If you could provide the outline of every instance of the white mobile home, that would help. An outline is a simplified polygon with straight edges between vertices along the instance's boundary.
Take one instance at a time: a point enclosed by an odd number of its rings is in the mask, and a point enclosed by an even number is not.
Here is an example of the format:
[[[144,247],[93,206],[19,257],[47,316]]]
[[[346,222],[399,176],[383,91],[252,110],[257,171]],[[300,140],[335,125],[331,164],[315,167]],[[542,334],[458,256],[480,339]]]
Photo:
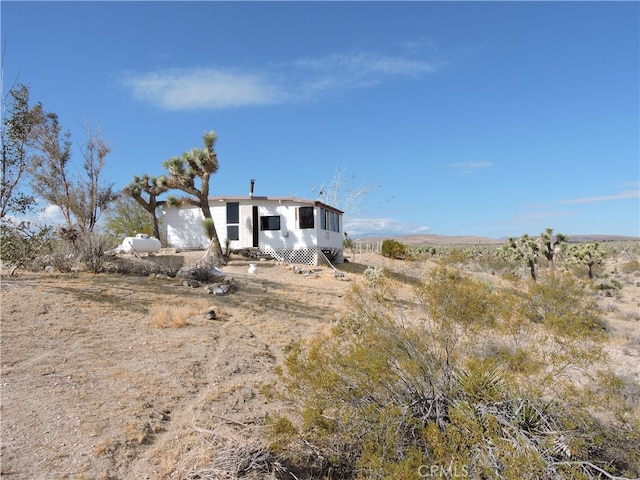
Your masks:
[[[291,197],[273,197],[249,195],[245,197],[209,197],[209,203],[217,234],[223,248],[228,243],[231,250],[252,249],[281,261],[317,265],[323,260],[323,252],[331,251],[338,261],[343,261],[342,244],[343,240],[342,211],[318,201]],[[162,209],[162,225],[164,240],[169,247],[185,249],[205,249],[210,243],[202,226],[204,217],[200,208],[191,206],[171,207],[164,205]]]

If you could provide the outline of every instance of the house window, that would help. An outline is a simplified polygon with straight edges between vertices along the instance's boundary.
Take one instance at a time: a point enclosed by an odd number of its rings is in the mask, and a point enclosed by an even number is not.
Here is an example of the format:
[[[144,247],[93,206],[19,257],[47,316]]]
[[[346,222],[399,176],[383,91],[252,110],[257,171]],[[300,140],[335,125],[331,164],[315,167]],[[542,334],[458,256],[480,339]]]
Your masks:
[[[239,240],[239,202],[227,202],[226,208],[227,228],[227,240]]]
[[[340,231],[339,224],[339,216],[338,214],[334,212],[330,212],[330,230],[335,232],[339,232]]]
[[[226,206],[227,212],[227,224],[239,224],[239,202],[228,202]]]
[[[227,225],[227,239],[232,241],[235,240],[239,240],[239,226],[237,225]]]
[[[280,230],[280,216],[263,216],[260,218],[261,224],[261,230]]]
[[[321,225],[321,229],[330,231],[339,232],[340,230],[339,226],[340,218],[339,214],[325,209],[320,209]]]
[[[299,213],[299,229],[310,229],[314,228],[314,207],[299,207],[298,211]]]

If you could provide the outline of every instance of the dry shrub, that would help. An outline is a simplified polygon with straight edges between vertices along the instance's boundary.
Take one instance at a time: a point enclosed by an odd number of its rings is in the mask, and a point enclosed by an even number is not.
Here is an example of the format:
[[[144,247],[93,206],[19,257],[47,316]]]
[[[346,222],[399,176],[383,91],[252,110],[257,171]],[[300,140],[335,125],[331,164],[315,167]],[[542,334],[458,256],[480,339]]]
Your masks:
[[[114,242],[112,238],[107,235],[102,235],[90,232],[78,238],[75,244],[77,250],[81,261],[87,271],[91,273],[99,273],[103,271],[107,257],[104,253],[114,247]]]
[[[77,259],[77,253],[75,248],[70,243],[63,241],[58,241],[55,245],[48,259],[52,265],[60,272],[65,273],[71,272]]]
[[[193,315],[193,307],[182,305],[178,306],[172,305],[153,305],[151,312],[151,325],[161,328],[180,328],[188,325],[188,318]]]
[[[294,473],[289,471],[285,462],[277,455],[269,451],[260,443],[217,427],[210,429],[193,426],[190,430],[186,430],[174,438],[170,444],[157,449],[153,454],[153,459],[157,462],[158,468],[156,479],[160,480],[179,479],[234,479],[243,478],[247,479],[284,478],[290,479],[299,478]]]
[[[172,278],[175,277],[184,264],[184,257],[177,255],[162,255],[136,258],[135,256],[119,255],[113,260],[116,265],[115,271],[122,274],[134,276],[165,275]]]
[[[627,274],[632,274],[640,272],[640,262],[636,258],[635,260],[631,260],[624,263],[620,266],[620,272]]]

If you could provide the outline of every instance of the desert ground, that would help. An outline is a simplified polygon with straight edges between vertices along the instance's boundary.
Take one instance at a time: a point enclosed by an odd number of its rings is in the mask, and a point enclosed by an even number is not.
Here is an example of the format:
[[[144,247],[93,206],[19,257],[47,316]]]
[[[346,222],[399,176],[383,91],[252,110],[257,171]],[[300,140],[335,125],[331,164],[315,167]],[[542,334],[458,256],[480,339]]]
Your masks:
[[[274,367],[282,362],[291,343],[328,329],[346,308],[346,295],[353,285],[363,281],[362,273],[367,266],[409,269],[417,276],[426,265],[390,260],[374,254],[358,254],[338,269],[345,275],[341,279],[330,266],[309,267],[311,275],[296,273],[290,266],[272,261],[254,261],[235,255],[221,271],[238,286],[237,291],[221,296],[206,293],[204,287],[192,288],[175,279],[110,274],[23,272],[1,278],[1,477],[9,479],[93,479],[234,478],[228,473],[237,468],[237,451],[263,447],[264,422],[269,413],[283,410],[287,407],[266,392],[277,387]],[[616,298],[601,299],[611,328],[608,345],[611,361],[618,373],[640,386],[640,278],[637,274]],[[187,264],[198,259],[202,252],[180,253]],[[249,263],[257,263],[257,274],[248,273]],[[216,318],[211,320],[207,311],[215,306]]]

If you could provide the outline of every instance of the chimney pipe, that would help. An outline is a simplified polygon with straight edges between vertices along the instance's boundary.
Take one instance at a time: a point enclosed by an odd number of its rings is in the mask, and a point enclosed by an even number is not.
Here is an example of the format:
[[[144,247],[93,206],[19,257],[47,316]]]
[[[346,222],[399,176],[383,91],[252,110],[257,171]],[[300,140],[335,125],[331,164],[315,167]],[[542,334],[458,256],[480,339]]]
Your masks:
[[[249,196],[251,198],[253,197],[254,189],[255,180],[253,179],[251,179],[250,187],[250,191]]]

